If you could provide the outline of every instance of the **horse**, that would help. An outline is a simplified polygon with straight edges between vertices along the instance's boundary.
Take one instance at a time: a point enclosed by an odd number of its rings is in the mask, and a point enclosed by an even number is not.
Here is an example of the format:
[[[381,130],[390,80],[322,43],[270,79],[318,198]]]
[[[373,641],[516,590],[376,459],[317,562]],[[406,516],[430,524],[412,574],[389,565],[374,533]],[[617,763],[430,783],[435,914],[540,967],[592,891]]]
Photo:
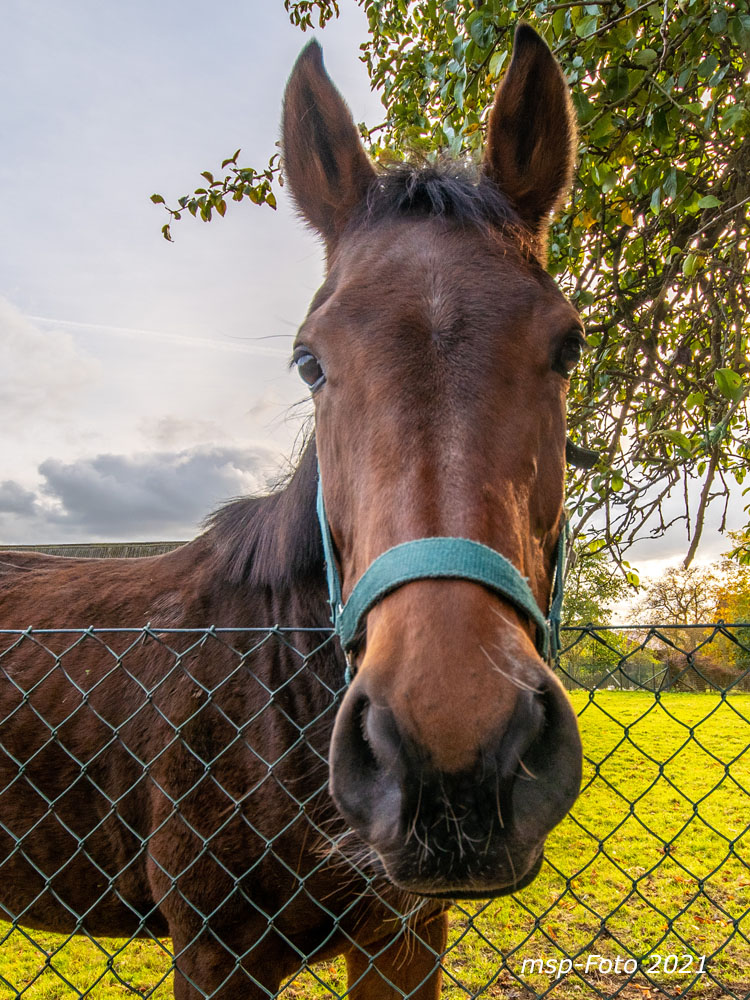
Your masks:
[[[523,889],[540,871],[547,834],[568,812],[580,788],[582,754],[576,718],[539,639],[539,609],[549,608],[563,527],[566,388],[585,343],[580,317],[545,270],[547,229],[571,182],[577,133],[566,81],[545,42],[527,25],[515,34],[512,62],[492,101],[482,164],[437,162],[376,169],[364,151],[350,112],[326,72],[317,42],[302,50],[285,89],[282,129],[285,176],[302,218],[323,238],[328,269],[295,340],[292,363],[313,396],[314,430],[289,481],[265,496],[236,499],[214,513],[196,539],[164,555],[132,559],[79,559],[8,552],[0,557],[3,628],[34,627],[6,639],[0,660],[0,900],[5,917],[30,928],[98,936],[172,936],[175,1000],[258,998],[274,995],[306,963],[344,955],[352,1000],[438,997],[451,900],[495,897]],[[342,611],[380,556],[413,556],[440,561],[446,548],[503,566],[507,589],[467,570],[437,565],[402,573],[364,598],[344,641],[314,630]],[[246,630],[228,636],[220,628],[269,628],[265,642]],[[298,630],[281,638],[278,622]],[[211,625],[199,640],[188,630]]]

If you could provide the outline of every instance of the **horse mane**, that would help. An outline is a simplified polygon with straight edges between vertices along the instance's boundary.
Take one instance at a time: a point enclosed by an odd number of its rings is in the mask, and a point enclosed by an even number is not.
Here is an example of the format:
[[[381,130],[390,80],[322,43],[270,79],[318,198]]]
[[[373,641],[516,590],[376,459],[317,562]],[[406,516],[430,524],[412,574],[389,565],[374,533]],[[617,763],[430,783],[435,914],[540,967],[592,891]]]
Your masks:
[[[282,482],[268,495],[257,497],[244,497],[233,500],[213,512],[204,523],[213,552],[213,569],[233,584],[249,584],[256,587],[269,587],[274,590],[286,589],[309,579],[322,579],[324,566],[323,551],[316,511],[317,479],[317,455],[313,435],[306,443],[298,464],[288,479]]]
[[[460,224],[479,228],[500,230],[505,234],[520,238],[528,235],[523,224],[510,199],[474,164],[453,159],[446,159],[436,164],[399,164],[384,168],[372,183],[360,212],[354,214],[353,224],[368,227],[392,218],[425,216],[452,220]]]

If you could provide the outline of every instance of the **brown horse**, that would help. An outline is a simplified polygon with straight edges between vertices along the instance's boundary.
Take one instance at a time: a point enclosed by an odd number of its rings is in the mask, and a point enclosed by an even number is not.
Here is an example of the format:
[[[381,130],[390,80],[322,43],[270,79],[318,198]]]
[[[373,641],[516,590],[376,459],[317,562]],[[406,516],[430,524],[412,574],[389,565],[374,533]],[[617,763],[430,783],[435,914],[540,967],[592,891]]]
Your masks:
[[[399,542],[457,535],[496,549],[525,576],[539,608],[548,606],[562,514],[566,388],[583,344],[580,319],[544,270],[546,227],[570,182],[576,132],[562,72],[541,38],[524,25],[516,33],[513,59],[490,112],[485,160],[475,174],[456,166],[374,171],[361,146],[349,111],[325,72],[317,43],[303,50],[287,86],[283,130],[286,175],[300,211],[326,242],[328,272],[295,341],[294,363],[314,397],[316,432],[287,487],[265,497],[236,501],[215,514],[204,534],[168,555],[129,561],[3,555],[2,622],[6,628],[121,627],[153,623],[149,631],[5,636],[0,734],[0,897],[5,915],[33,928],[104,935],[172,935],[177,1000],[267,997],[306,962],[344,954],[355,1000],[438,996],[450,898],[506,894],[527,885],[539,871],[546,834],[570,809],[580,782],[581,750],[574,714],[560,685],[536,649],[533,624],[516,604],[469,579],[421,579],[392,590],[369,611],[352,652],[353,683],[344,691],[344,658],[334,639],[309,630],[329,620],[322,549],[315,508],[319,464],[344,597],[376,557]],[[252,632],[169,632],[201,626],[269,626],[292,623],[301,631],[260,642]]]

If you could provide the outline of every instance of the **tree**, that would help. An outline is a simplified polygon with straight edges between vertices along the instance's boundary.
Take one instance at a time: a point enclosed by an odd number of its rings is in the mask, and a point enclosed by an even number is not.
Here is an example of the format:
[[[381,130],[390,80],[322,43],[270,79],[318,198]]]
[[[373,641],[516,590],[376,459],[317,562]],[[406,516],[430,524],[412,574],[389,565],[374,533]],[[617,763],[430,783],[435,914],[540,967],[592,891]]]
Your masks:
[[[601,540],[624,574],[623,555],[638,538],[657,536],[678,520],[685,522],[690,538],[683,565],[691,565],[710,504],[726,502],[732,483],[742,483],[750,454],[747,399],[750,388],[748,355],[750,187],[750,108],[746,83],[750,42],[750,0],[602,0],[598,3],[556,0],[357,0],[369,17],[370,33],[360,48],[373,86],[383,94],[384,122],[361,130],[372,155],[383,162],[441,147],[459,158],[477,156],[492,92],[508,62],[514,26],[523,17],[546,36],[570,80],[580,125],[580,158],[571,206],[556,223],[550,243],[550,267],[586,319],[591,352],[570,393],[570,424],[573,437],[602,454],[596,468],[576,472],[568,487],[575,513],[572,531],[584,541]],[[203,172],[206,183],[168,209],[171,223],[187,211],[208,221],[214,210],[223,215],[229,198],[273,205],[280,164],[275,154],[265,169],[238,166],[239,151],[222,163],[222,175]],[[336,0],[284,0],[291,19],[304,30],[316,15],[321,24],[338,13]],[[685,501],[670,521],[664,517],[664,499],[681,489]]]
[[[667,686],[694,689],[737,687],[750,667],[750,628],[726,628],[722,625],[697,628],[700,624],[726,622],[734,626],[745,621],[750,622],[750,569],[729,560],[706,567],[691,566],[687,569],[672,569],[650,584],[634,614],[636,621],[654,625],[665,639],[654,644],[655,651],[664,665]]]
[[[719,606],[720,581],[716,569],[693,566],[684,569],[670,568],[660,577],[649,584],[634,612],[636,621],[646,624],[681,625],[688,626],[716,620]]]
[[[739,670],[746,671],[750,670],[750,561],[742,558],[750,542],[750,531],[732,533],[734,548],[722,564],[724,574],[718,592],[718,614],[721,619],[736,626],[746,624],[746,628],[736,627],[731,630],[731,637],[725,640],[726,660]]]
[[[581,624],[603,624],[611,621],[614,605],[625,598],[630,590],[627,582],[612,563],[600,543],[593,542],[577,553],[566,577],[562,617],[562,624],[566,626]]]

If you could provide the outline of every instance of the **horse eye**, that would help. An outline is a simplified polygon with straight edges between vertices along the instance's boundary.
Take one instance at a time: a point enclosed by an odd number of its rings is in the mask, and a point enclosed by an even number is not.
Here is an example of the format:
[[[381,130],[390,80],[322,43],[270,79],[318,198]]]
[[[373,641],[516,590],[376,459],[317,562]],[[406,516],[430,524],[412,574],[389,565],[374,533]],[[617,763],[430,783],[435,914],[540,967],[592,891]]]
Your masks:
[[[303,381],[314,391],[322,386],[325,380],[325,375],[319,362],[307,349],[297,349],[294,354],[293,359],[293,363]]]
[[[559,352],[554,369],[566,377],[571,374],[580,361],[583,351],[586,349],[587,345],[583,337],[579,332],[575,331],[565,339]]]

